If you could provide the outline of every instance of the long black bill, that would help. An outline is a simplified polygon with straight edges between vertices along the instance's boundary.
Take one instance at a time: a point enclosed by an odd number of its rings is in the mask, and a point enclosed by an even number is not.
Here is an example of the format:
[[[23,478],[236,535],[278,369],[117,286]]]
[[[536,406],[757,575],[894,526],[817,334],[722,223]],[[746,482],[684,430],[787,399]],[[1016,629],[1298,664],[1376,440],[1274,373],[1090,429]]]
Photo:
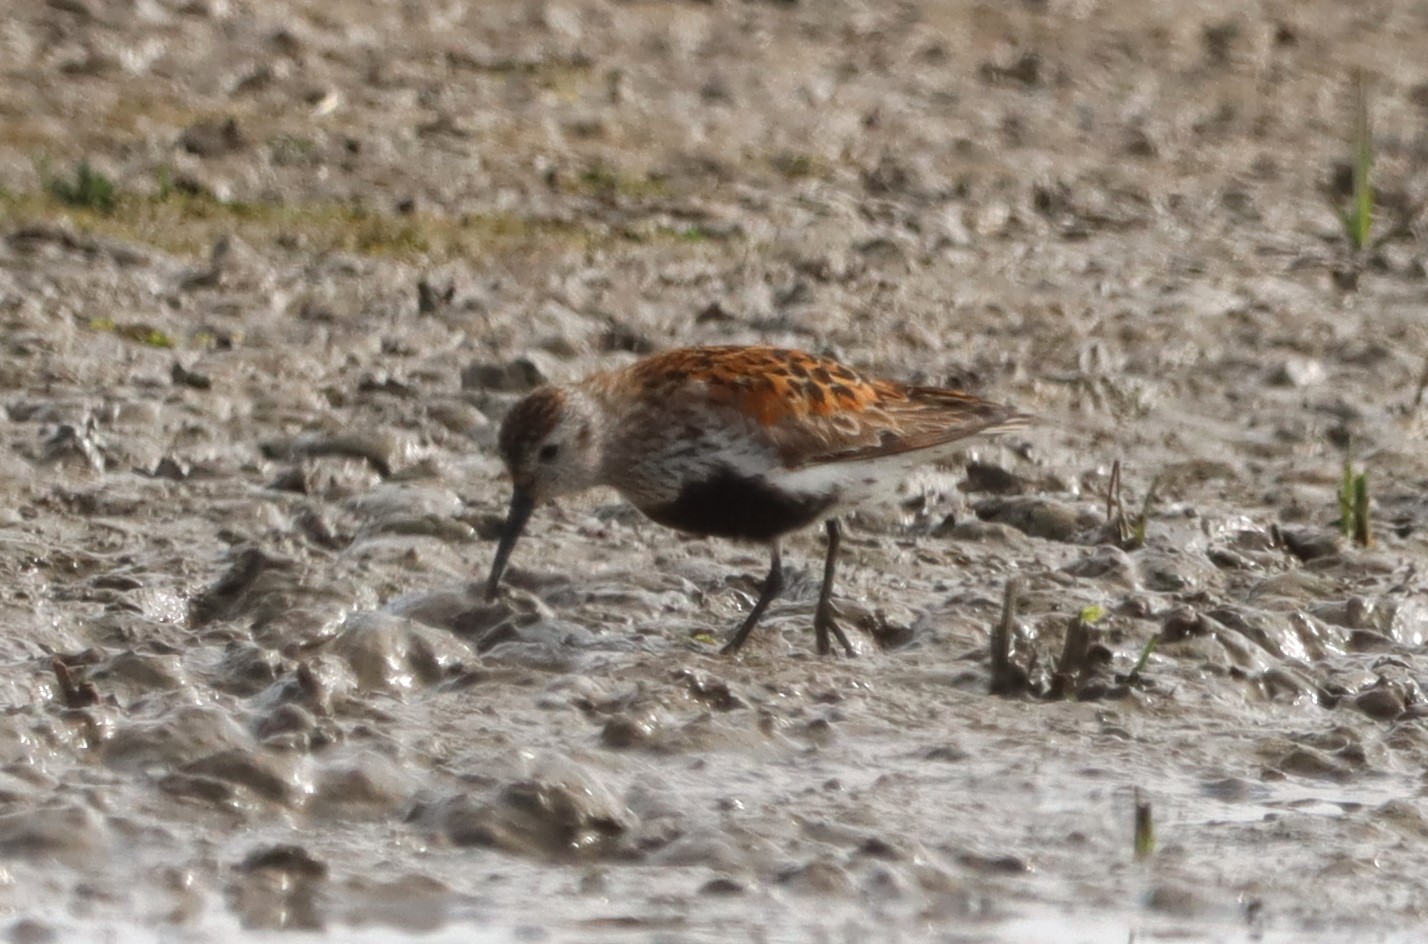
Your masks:
[[[488,602],[495,599],[500,581],[508,562],[509,557],[535,505],[534,497],[528,492],[518,489],[513,493],[509,512],[502,531],[488,580],[486,594]]]

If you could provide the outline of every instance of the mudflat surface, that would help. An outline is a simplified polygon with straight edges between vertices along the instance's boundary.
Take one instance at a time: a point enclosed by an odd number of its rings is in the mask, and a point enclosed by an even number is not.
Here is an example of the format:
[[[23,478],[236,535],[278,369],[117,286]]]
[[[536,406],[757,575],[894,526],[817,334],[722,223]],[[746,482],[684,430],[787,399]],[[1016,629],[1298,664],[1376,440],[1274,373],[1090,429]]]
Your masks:
[[[1414,213],[1428,186],[1428,8],[1413,3],[615,3],[413,3],[52,0],[12,5],[0,24],[0,484],[0,928],[9,940],[220,940],[299,927],[344,940],[796,941],[1413,940],[1428,915],[1424,406],[1418,395],[1428,341],[1423,220]],[[793,585],[737,660],[714,653],[755,593],[762,550],[674,536],[602,493],[537,513],[497,604],[479,598],[508,491],[493,451],[494,424],[524,390],[676,344],[720,341],[802,346],[899,379],[954,383],[1039,414],[1039,427],[968,447],[965,463],[920,472],[902,503],[848,520],[838,600],[858,658],[814,658],[810,625],[822,550],[816,531],[787,542]],[[1354,69],[1367,69],[1380,211],[1372,251],[1349,253],[1341,223]],[[1010,577],[1018,580],[1013,657],[1024,691],[990,695],[989,640]],[[1345,457],[1368,474],[1375,543],[1362,548],[1338,534]],[[1071,621],[1098,615],[1077,697],[1045,698]],[[1155,813],[1155,853],[1133,856],[1135,791]],[[1117,459],[1127,529],[1107,526],[1106,498]]]

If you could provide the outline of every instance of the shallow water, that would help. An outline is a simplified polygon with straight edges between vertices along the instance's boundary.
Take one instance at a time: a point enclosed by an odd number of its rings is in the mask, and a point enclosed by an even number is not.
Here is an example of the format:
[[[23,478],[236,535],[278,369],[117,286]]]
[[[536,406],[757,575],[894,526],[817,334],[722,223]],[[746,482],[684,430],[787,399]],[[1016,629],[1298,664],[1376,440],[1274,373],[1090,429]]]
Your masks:
[[[1311,3],[1248,13],[1231,4],[1125,5],[490,3],[469,6],[69,1],[25,7],[0,26],[7,99],[0,107],[0,464],[0,928],[9,940],[268,940],[298,929],[345,941],[793,941],[1414,940],[1428,911],[1428,807],[1424,803],[1425,458],[1418,388],[1428,341],[1422,202],[1427,77],[1411,39],[1427,25],[1412,5]],[[499,417],[525,390],[679,342],[794,344],[899,378],[962,384],[1042,416],[1035,429],[969,445],[963,461],[917,474],[901,503],[847,521],[837,598],[857,659],[816,659],[810,629],[822,551],[815,533],[789,540],[790,587],[737,660],[714,652],[753,600],[764,551],[671,535],[602,492],[537,512],[496,605],[480,595],[508,492],[492,448]],[[1370,62],[1382,244],[1357,260],[1344,250],[1332,194],[1347,131],[1350,68]],[[110,211],[69,207],[38,183],[36,153],[55,176],[86,157],[118,184]],[[1361,549],[1338,535],[1338,490],[1347,454],[1370,475],[1376,543]],[[1009,696],[990,695],[989,639],[1009,577],[1019,580],[1012,660],[1027,684]],[[1100,607],[1080,698],[1045,698],[1069,622]],[[1106,496],[1117,459],[1131,525],[1155,481],[1143,543],[1107,524]],[[1155,854],[1134,856],[1136,791],[1154,809]]]

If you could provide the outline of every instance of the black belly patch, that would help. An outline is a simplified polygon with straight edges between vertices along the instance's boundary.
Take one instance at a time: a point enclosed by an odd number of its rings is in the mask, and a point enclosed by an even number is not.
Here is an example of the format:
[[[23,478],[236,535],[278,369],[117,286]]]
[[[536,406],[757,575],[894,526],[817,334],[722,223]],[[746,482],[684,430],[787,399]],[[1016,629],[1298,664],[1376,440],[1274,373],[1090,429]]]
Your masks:
[[[710,478],[685,484],[674,501],[664,505],[640,509],[658,524],[694,534],[750,541],[767,542],[783,534],[811,524],[834,502],[832,497],[797,496],[780,491],[761,479],[740,476],[728,469],[721,469]]]

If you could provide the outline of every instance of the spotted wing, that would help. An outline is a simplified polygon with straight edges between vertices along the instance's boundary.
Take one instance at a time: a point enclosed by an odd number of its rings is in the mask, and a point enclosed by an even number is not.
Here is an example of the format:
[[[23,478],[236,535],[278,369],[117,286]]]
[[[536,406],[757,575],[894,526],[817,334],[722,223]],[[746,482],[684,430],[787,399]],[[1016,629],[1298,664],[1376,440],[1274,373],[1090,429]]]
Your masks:
[[[704,411],[756,444],[772,450],[785,467],[873,458],[930,447],[978,433],[1022,425],[1027,418],[1011,409],[956,391],[903,385],[872,379],[835,361],[802,352],[778,348],[729,346],[686,348],[649,358],[634,366],[632,376],[652,405],[688,415]]]
[[[810,458],[809,464],[864,460],[929,449],[982,433],[1001,432],[1024,427],[1031,421],[1031,417],[1007,406],[952,389],[893,386],[892,394],[862,413],[857,441]]]

